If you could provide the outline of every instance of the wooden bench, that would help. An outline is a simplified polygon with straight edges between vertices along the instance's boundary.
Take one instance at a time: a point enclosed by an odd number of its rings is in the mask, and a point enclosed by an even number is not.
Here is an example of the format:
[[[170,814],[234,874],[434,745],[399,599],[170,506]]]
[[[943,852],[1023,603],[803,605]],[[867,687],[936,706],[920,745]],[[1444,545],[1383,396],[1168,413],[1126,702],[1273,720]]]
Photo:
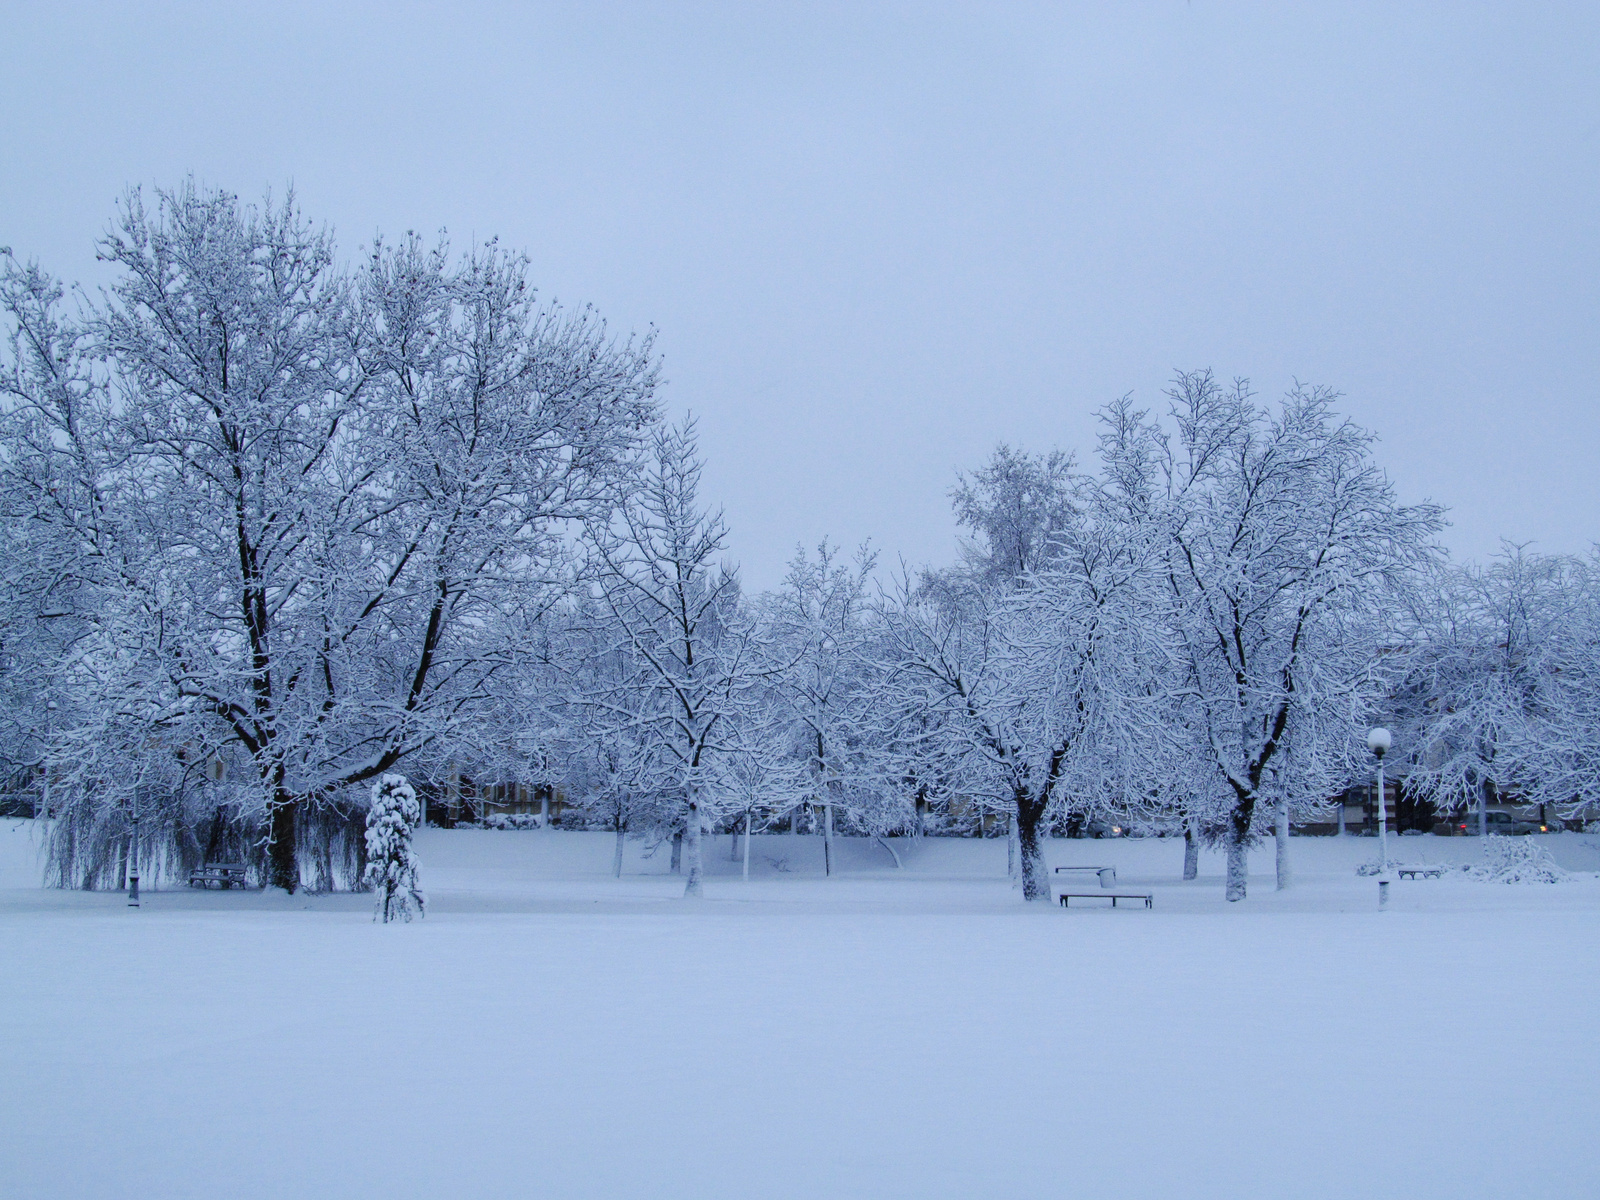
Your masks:
[[[1069,900],[1073,898],[1086,899],[1100,899],[1109,898],[1112,902],[1110,907],[1116,908],[1118,899],[1142,900],[1147,909],[1153,908],[1153,893],[1114,893],[1098,892],[1096,893],[1062,893],[1059,902],[1062,907],[1070,908]]]
[[[1418,877],[1429,878],[1441,878],[1446,868],[1439,866],[1429,866],[1427,867],[1406,867],[1396,869],[1400,878],[1410,877],[1414,879]]]
[[[209,887],[216,883],[221,889],[228,889],[236,885],[242,887],[247,885],[246,866],[241,863],[218,863],[204,864],[193,869],[189,874],[188,883],[190,887]]]
[[[1116,870],[1114,866],[1088,866],[1071,865],[1054,867],[1055,873],[1070,872],[1093,872],[1099,877],[1101,886],[1107,888],[1114,887],[1116,882]],[[1109,871],[1109,882],[1105,875]]]

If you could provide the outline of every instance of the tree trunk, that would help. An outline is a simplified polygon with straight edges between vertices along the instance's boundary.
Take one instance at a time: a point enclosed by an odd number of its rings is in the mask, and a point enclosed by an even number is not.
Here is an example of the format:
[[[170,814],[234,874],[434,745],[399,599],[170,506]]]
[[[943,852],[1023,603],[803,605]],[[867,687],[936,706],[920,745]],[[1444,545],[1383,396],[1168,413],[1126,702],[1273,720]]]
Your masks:
[[[1191,818],[1185,823],[1184,836],[1184,858],[1182,879],[1191,882],[1197,878],[1199,842],[1195,820]]]
[[[1248,853],[1252,832],[1255,806],[1260,797],[1253,786],[1247,791],[1235,784],[1236,797],[1234,806],[1229,816],[1226,847],[1227,851],[1225,895],[1229,902],[1246,899],[1248,864]],[[1252,773],[1252,786],[1255,781],[1258,771]]]
[[[368,890],[368,886],[365,881],[368,862],[368,855],[366,839],[363,833],[357,833],[356,840],[357,860],[354,879],[351,890],[359,892]],[[426,823],[420,814],[425,812],[425,801],[419,796],[419,829]]]
[[[334,871],[332,855],[332,844],[333,838],[331,829],[325,828],[321,831],[321,858],[322,886],[327,892],[331,893],[336,890],[336,881]]]
[[[1050,903],[1049,877],[1040,842],[1038,828],[1044,813],[1045,804],[1042,799],[1036,799],[1020,789],[1015,796],[1015,817],[1024,901]]]
[[[626,833],[624,828],[619,824],[616,835],[613,858],[613,877],[620,879],[622,872],[624,845]]]
[[[687,881],[684,895],[686,899],[702,899],[702,879],[703,873],[701,819],[698,785],[690,785],[688,811],[684,838],[687,863]]]
[[[1289,850],[1289,818],[1288,803],[1286,799],[1280,799],[1277,805],[1274,828],[1275,841],[1276,889],[1280,891],[1290,888],[1291,874]]]
[[[683,830],[674,833],[672,843],[670,866],[671,874],[681,874],[683,841]]]
[[[1226,844],[1226,899],[1231,902],[1246,899],[1246,893],[1248,846],[1247,836],[1241,833],[1235,828],[1230,828]]]
[[[280,792],[273,805],[270,816],[270,841],[269,856],[270,886],[280,888],[291,894],[296,892],[300,884],[296,837],[296,822],[299,806],[298,801]]]
[[[832,808],[831,804],[824,804],[824,842],[825,876],[831,876],[832,871],[833,847]]]
[[[216,861],[221,851],[224,828],[224,807],[219,804],[215,808],[203,861],[207,863]]]
[[[1337,806],[1337,834],[1341,837],[1345,836],[1346,832],[1346,797],[1344,793],[1341,793],[1338,799]]]
[[[1018,848],[1017,823],[1014,817],[1008,823],[1009,827],[1007,833],[1008,861],[1008,878],[1018,878]]]

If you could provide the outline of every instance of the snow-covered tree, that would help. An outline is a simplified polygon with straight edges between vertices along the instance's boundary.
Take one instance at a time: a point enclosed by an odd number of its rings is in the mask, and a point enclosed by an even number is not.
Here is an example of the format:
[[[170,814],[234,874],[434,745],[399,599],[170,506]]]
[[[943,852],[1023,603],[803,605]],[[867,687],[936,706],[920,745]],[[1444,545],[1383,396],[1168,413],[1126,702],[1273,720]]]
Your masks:
[[[1161,657],[1151,647],[1160,640],[1150,601],[1157,583],[1148,535],[1115,480],[1078,479],[1042,568],[1019,578],[957,572],[927,577],[915,591],[906,588],[884,619],[891,666],[886,692],[900,718],[900,732],[919,729],[930,774],[954,775],[966,797],[1001,809],[1016,826],[1024,899],[1049,902],[1049,883],[1040,840],[1048,811],[1120,802],[1137,783],[1127,772],[1137,745],[1130,708],[1144,702],[1151,689],[1143,680]]]
[[[767,830],[786,819],[792,831],[797,811],[816,795],[816,776],[807,757],[794,753],[793,714],[774,686],[757,686],[752,692],[726,742],[719,777],[723,818],[729,833],[744,835],[731,841],[730,852],[737,858],[738,847],[743,844],[745,862],[748,867],[750,834]]]
[[[1521,750],[1532,746],[1529,734],[1540,716],[1559,669],[1546,679],[1546,666],[1553,666],[1561,628],[1579,611],[1576,563],[1537,555],[1522,547],[1508,546],[1487,566],[1440,567],[1420,579],[1408,634],[1405,675],[1396,688],[1397,729],[1409,751],[1405,759],[1407,786],[1442,809],[1475,808],[1482,835],[1486,833],[1486,805],[1505,793],[1532,785],[1543,772],[1531,769]]]
[[[961,474],[950,496],[959,525],[968,532],[961,547],[967,570],[987,584],[1018,580],[1044,568],[1056,550],[1056,539],[1072,518],[1075,481],[1072,458],[1059,451],[1033,456],[1001,442],[984,465],[969,474]]]
[[[676,830],[676,807],[658,793],[662,783],[652,764],[654,717],[652,692],[638,686],[643,665],[604,602],[585,597],[575,608],[560,614],[561,631],[551,659],[557,669],[552,681],[552,702],[544,712],[553,774],[572,803],[614,831],[613,874],[620,878],[627,837]]]
[[[1281,757],[1294,729],[1321,730],[1296,747],[1293,769],[1306,779],[1349,777],[1362,715],[1382,698],[1383,685],[1374,667],[1384,642],[1380,598],[1402,589],[1431,556],[1431,537],[1443,524],[1437,507],[1399,505],[1388,480],[1371,460],[1371,436],[1333,413],[1333,392],[1297,386],[1274,412],[1257,403],[1243,380],[1225,389],[1207,372],[1180,374],[1171,392],[1171,432],[1141,415],[1128,413],[1116,437],[1145,447],[1124,456],[1155,466],[1139,504],[1161,525],[1168,620],[1176,649],[1175,693],[1181,700],[1195,756],[1226,783],[1227,898],[1238,901],[1246,896],[1246,851],[1272,817],[1273,793],[1291,788]]]
[[[741,609],[738,574],[718,561],[727,533],[720,513],[703,509],[699,496],[701,468],[693,419],[654,430],[638,490],[603,521],[591,522],[589,532],[598,592],[614,624],[620,652],[633,667],[631,677],[615,688],[611,706],[638,725],[647,742],[647,770],[656,782],[654,793],[669,798],[681,816],[687,898],[701,898],[703,873],[702,836],[727,798],[718,778],[734,729],[758,676],[759,640]],[[590,705],[607,703],[602,696],[593,696]]]
[[[798,550],[779,591],[771,599],[767,610],[772,632],[771,677],[777,700],[774,714],[783,727],[776,731],[788,753],[802,763],[810,784],[796,800],[822,809],[826,864],[831,873],[833,856],[831,841],[836,819],[877,834],[908,825],[915,815],[907,797],[899,787],[888,786],[870,735],[876,723],[871,711],[876,691],[867,648],[871,632],[867,590],[876,556],[863,545],[849,561],[842,561],[838,549],[823,540],[814,557]]]
[[[1406,763],[1406,786],[1442,809],[1473,808],[1482,834],[1487,832],[1487,804],[1511,797],[1576,816],[1600,801],[1600,611],[1598,560],[1536,554],[1524,546],[1507,545],[1492,563],[1440,569],[1426,576],[1409,630],[1405,675],[1394,693],[1399,732],[1412,747]]]
[[[116,760],[151,755],[191,763],[237,758],[252,781],[245,803],[267,824],[271,883],[292,891],[299,885],[298,835],[349,791],[438,742],[466,735],[527,620],[552,591],[563,523],[612,507],[629,482],[623,471],[654,415],[655,366],[648,341],[617,343],[590,311],[573,314],[536,302],[523,259],[488,245],[453,263],[446,247],[377,244],[354,276],[336,267],[332,242],[288,201],[255,208],[192,185],[159,193],[153,212],[132,192],[100,252],[120,273],[107,301],[70,320],[60,315],[60,292],[37,272],[6,259],[4,301],[14,334],[0,435],[7,522],[48,543],[57,571],[37,572],[36,606],[70,614],[83,633],[58,661],[86,715],[57,733],[53,758],[89,820],[114,813],[127,773]]]
[[[1565,560],[1563,598],[1534,657],[1536,688],[1529,721],[1523,722],[1511,747],[1519,763],[1518,782],[1524,801],[1552,806],[1564,816],[1593,818],[1600,810],[1600,552],[1597,548],[1586,559]]]
[[[384,774],[373,787],[366,823],[366,867],[363,883],[376,892],[375,921],[411,920],[414,909],[417,916],[425,916],[426,898],[420,887],[419,864],[412,846],[413,836],[422,819],[421,807],[414,790],[404,775]]]

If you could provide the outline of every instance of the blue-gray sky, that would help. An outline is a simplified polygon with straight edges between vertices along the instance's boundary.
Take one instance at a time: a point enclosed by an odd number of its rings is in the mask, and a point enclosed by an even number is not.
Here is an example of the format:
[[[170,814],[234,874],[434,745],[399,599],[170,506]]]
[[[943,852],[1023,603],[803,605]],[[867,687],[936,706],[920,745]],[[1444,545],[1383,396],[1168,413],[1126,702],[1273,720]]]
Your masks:
[[[493,234],[530,252],[543,294],[596,305],[619,330],[658,328],[671,408],[700,414],[708,496],[724,505],[748,583],[773,586],[797,542],[873,540],[887,555],[942,563],[954,555],[947,489],[998,442],[1091,451],[1096,407],[1127,391],[1153,406],[1175,367],[1248,375],[1270,397],[1298,378],[1340,388],[1346,411],[1382,436],[1378,454],[1407,500],[1431,498],[1452,510],[1447,543],[1460,557],[1485,558],[1503,537],[1576,552],[1600,537],[1600,5],[1223,4],[1205,0],[1069,6],[224,4],[199,5],[0,5],[0,241],[71,279],[96,280],[93,244],[127,183],[172,184],[189,174],[252,197],[292,182],[307,213],[331,223],[348,255],[376,231],[449,229],[458,244]]]

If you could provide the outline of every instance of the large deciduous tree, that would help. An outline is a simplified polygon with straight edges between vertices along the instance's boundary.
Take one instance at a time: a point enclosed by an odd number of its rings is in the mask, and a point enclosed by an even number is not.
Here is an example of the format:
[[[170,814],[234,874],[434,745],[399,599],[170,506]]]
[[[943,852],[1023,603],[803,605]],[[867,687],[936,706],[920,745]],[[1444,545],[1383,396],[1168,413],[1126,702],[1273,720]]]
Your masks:
[[[1600,799],[1600,742],[1596,719],[1600,714],[1600,589],[1594,559],[1539,555],[1522,546],[1507,545],[1492,563],[1440,569],[1426,575],[1410,625],[1406,673],[1395,693],[1399,730],[1409,743],[1406,783],[1413,793],[1446,809],[1473,808],[1480,833],[1487,831],[1487,803],[1513,796],[1575,814]]]
[[[1294,729],[1319,730],[1297,745],[1294,770],[1308,778],[1337,776],[1325,758],[1348,753],[1362,710],[1382,699],[1382,681],[1374,668],[1384,640],[1385,614],[1432,551],[1431,537],[1443,524],[1436,506],[1402,506],[1371,455],[1372,436],[1333,413],[1333,392],[1297,386],[1274,412],[1257,403],[1243,380],[1226,389],[1208,372],[1179,374],[1171,393],[1171,431],[1141,417],[1124,421],[1120,439],[1143,441],[1152,464],[1142,505],[1161,526],[1169,622],[1177,650],[1173,685],[1196,756],[1226,785],[1227,899],[1246,896],[1246,853],[1274,799],[1290,785],[1273,779]]]
[[[454,262],[444,246],[376,244],[360,271],[340,270],[331,237],[306,222],[291,199],[254,208],[193,185],[158,193],[153,210],[132,192],[99,251],[119,272],[109,295],[70,320],[40,274],[7,260],[4,299],[17,338],[7,372],[2,444],[9,521],[53,546],[62,570],[34,575],[42,601],[69,608],[87,628],[63,670],[75,672],[89,713],[66,738],[83,813],[102,811],[123,777],[105,753],[238,759],[270,829],[270,882],[291,891],[298,887],[297,834],[307,808],[334,800],[460,727],[509,657],[508,641],[548,592],[562,524],[614,503],[624,466],[655,415],[650,341],[617,343],[589,311],[571,314],[536,301],[523,259],[487,245]]]
[[[1024,899],[1049,902],[1049,881],[1041,843],[1048,811],[1087,807],[1116,790],[1131,750],[1129,712],[1151,689],[1140,681],[1159,660],[1160,630],[1151,598],[1157,579],[1143,516],[1114,471],[1103,479],[1067,476],[1059,458],[1035,461],[1002,448],[979,479],[1031,477],[1030,489],[1049,481],[1049,503],[1042,505],[1009,487],[956,495],[958,516],[981,530],[1031,528],[1027,555],[981,556],[972,569],[930,576],[885,613],[884,643],[889,654],[887,692],[902,715],[901,729],[917,729],[926,761],[944,763],[928,773],[959,776],[958,790],[1006,811],[1017,832]],[[1052,513],[1048,522],[1026,516],[1035,510]]]

